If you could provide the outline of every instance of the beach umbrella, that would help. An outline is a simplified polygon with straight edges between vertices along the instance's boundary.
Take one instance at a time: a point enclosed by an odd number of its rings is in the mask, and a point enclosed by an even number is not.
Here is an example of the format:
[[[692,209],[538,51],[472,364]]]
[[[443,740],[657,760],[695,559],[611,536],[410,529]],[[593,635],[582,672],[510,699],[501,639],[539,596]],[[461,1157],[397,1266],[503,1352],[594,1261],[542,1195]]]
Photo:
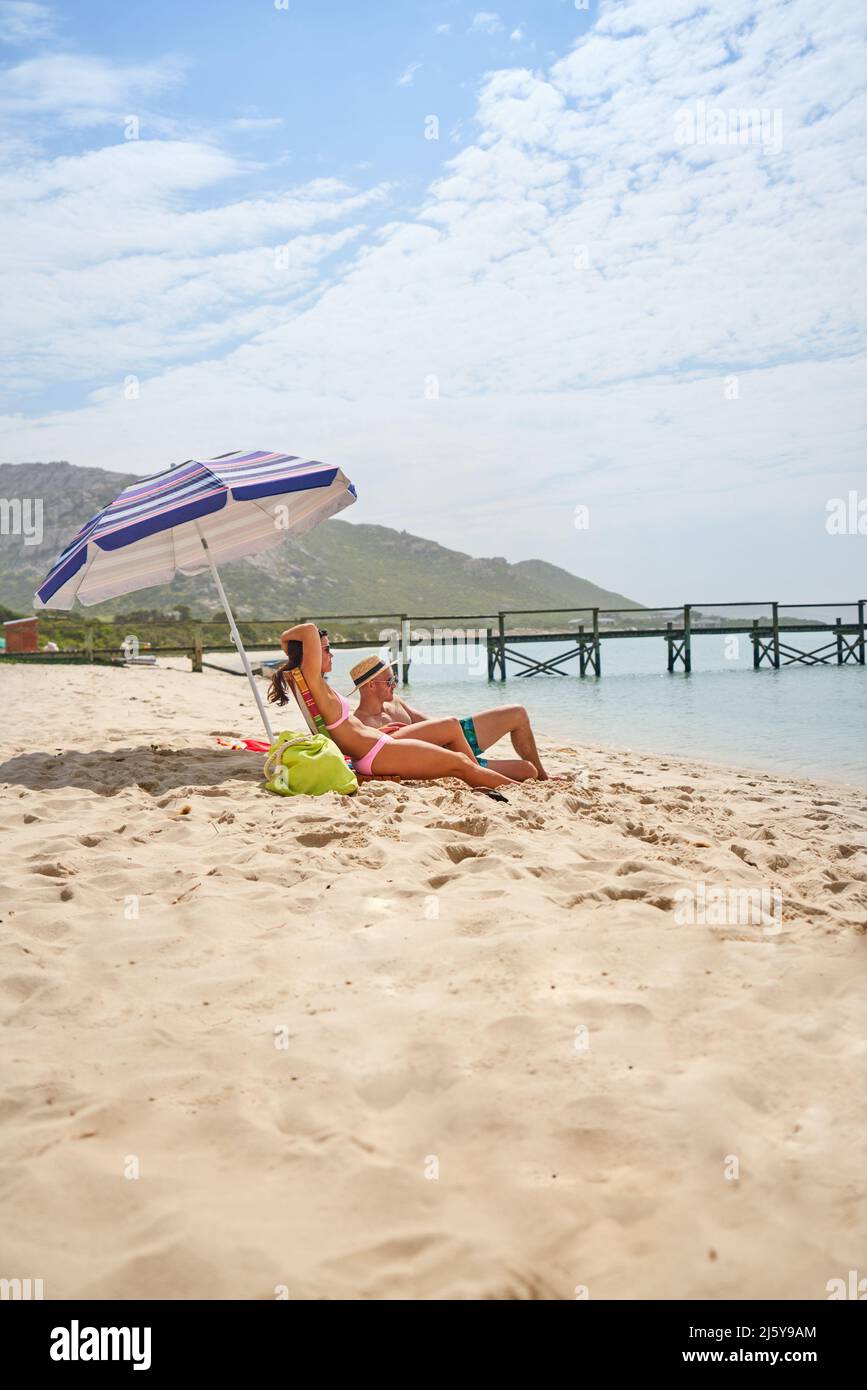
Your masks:
[[[71,609],[76,601],[87,606],[145,588],[170,582],[176,573],[192,576],[210,570],[270,742],[274,735],[216,565],[266,550],[288,535],[302,535],[356,501],[355,489],[339,468],[288,454],[262,451],[239,451],[203,460],[191,460],[137,480],[83,526],[61,554],[34,597],[34,609]]]

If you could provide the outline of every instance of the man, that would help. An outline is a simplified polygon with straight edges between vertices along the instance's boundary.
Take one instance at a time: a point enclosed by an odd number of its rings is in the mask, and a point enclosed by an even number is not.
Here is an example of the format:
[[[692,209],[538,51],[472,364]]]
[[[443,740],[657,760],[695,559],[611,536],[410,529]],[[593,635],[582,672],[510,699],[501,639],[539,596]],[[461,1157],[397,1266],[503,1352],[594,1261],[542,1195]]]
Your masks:
[[[398,738],[402,735],[453,747],[467,746],[480,763],[516,780],[526,780],[531,777],[546,780],[550,778],[542,765],[526,709],[518,705],[496,707],[462,719],[433,720],[409,706],[395,691],[397,683],[390,665],[377,656],[368,656],[351,668],[350,675],[360,696],[355,715],[364,723]],[[486,762],[481,756],[484,751],[508,734],[518,759]],[[440,736],[440,725],[445,738]]]

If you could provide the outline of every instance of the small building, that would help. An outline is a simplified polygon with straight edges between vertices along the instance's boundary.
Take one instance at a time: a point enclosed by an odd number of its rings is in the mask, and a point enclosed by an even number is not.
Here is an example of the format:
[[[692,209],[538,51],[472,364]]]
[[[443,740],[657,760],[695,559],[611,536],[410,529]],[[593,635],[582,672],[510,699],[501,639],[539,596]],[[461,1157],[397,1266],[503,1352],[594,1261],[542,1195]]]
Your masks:
[[[34,653],[38,651],[38,621],[36,617],[5,621],[3,626],[6,643],[5,649],[7,654],[20,653]]]

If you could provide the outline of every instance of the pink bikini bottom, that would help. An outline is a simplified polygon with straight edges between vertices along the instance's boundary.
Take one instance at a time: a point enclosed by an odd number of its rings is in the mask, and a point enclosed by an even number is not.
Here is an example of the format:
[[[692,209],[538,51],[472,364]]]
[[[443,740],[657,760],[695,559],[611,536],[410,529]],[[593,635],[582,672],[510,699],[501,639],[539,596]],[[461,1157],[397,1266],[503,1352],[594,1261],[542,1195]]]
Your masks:
[[[372,776],[373,764],[374,760],[381,749],[384,745],[396,741],[390,736],[385,734],[380,737],[367,754],[360,758],[353,758],[352,762],[355,773],[365,776]]]

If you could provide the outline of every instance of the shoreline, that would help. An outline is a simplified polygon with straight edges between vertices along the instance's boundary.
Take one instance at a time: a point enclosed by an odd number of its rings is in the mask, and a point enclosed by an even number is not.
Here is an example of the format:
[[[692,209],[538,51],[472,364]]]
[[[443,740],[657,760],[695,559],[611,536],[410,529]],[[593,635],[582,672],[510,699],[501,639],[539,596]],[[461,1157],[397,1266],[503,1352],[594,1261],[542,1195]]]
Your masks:
[[[587,778],[510,788],[502,806],[456,783],[366,783],[355,798],[276,798],[262,791],[261,756],[217,748],[215,734],[253,733],[256,713],[247,688],[216,673],[68,667],[60,689],[49,667],[17,668],[2,683],[11,717],[2,731],[0,1005],[9,1061],[0,1091],[6,1121],[0,1146],[4,1271],[39,1273],[51,1298],[272,1298],[279,1284],[294,1298],[570,1298],[583,1285],[594,1299],[826,1298],[825,1283],[857,1267],[867,1230],[859,1102],[863,1063],[860,977],[867,926],[867,804],[856,787],[544,737],[552,773],[580,761]]]
[[[738,763],[721,763],[711,759],[664,753],[621,745],[600,744],[583,741],[575,750],[588,749],[604,754],[617,754],[671,764],[681,763],[686,768],[704,767],[711,773],[729,774],[738,773],[794,786],[808,785],[838,793],[862,794],[867,810],[867,784],[823,779],[799,773],[784,772]],[[558,740],[543,736],[541,742],[565,744],[568,740]]]

